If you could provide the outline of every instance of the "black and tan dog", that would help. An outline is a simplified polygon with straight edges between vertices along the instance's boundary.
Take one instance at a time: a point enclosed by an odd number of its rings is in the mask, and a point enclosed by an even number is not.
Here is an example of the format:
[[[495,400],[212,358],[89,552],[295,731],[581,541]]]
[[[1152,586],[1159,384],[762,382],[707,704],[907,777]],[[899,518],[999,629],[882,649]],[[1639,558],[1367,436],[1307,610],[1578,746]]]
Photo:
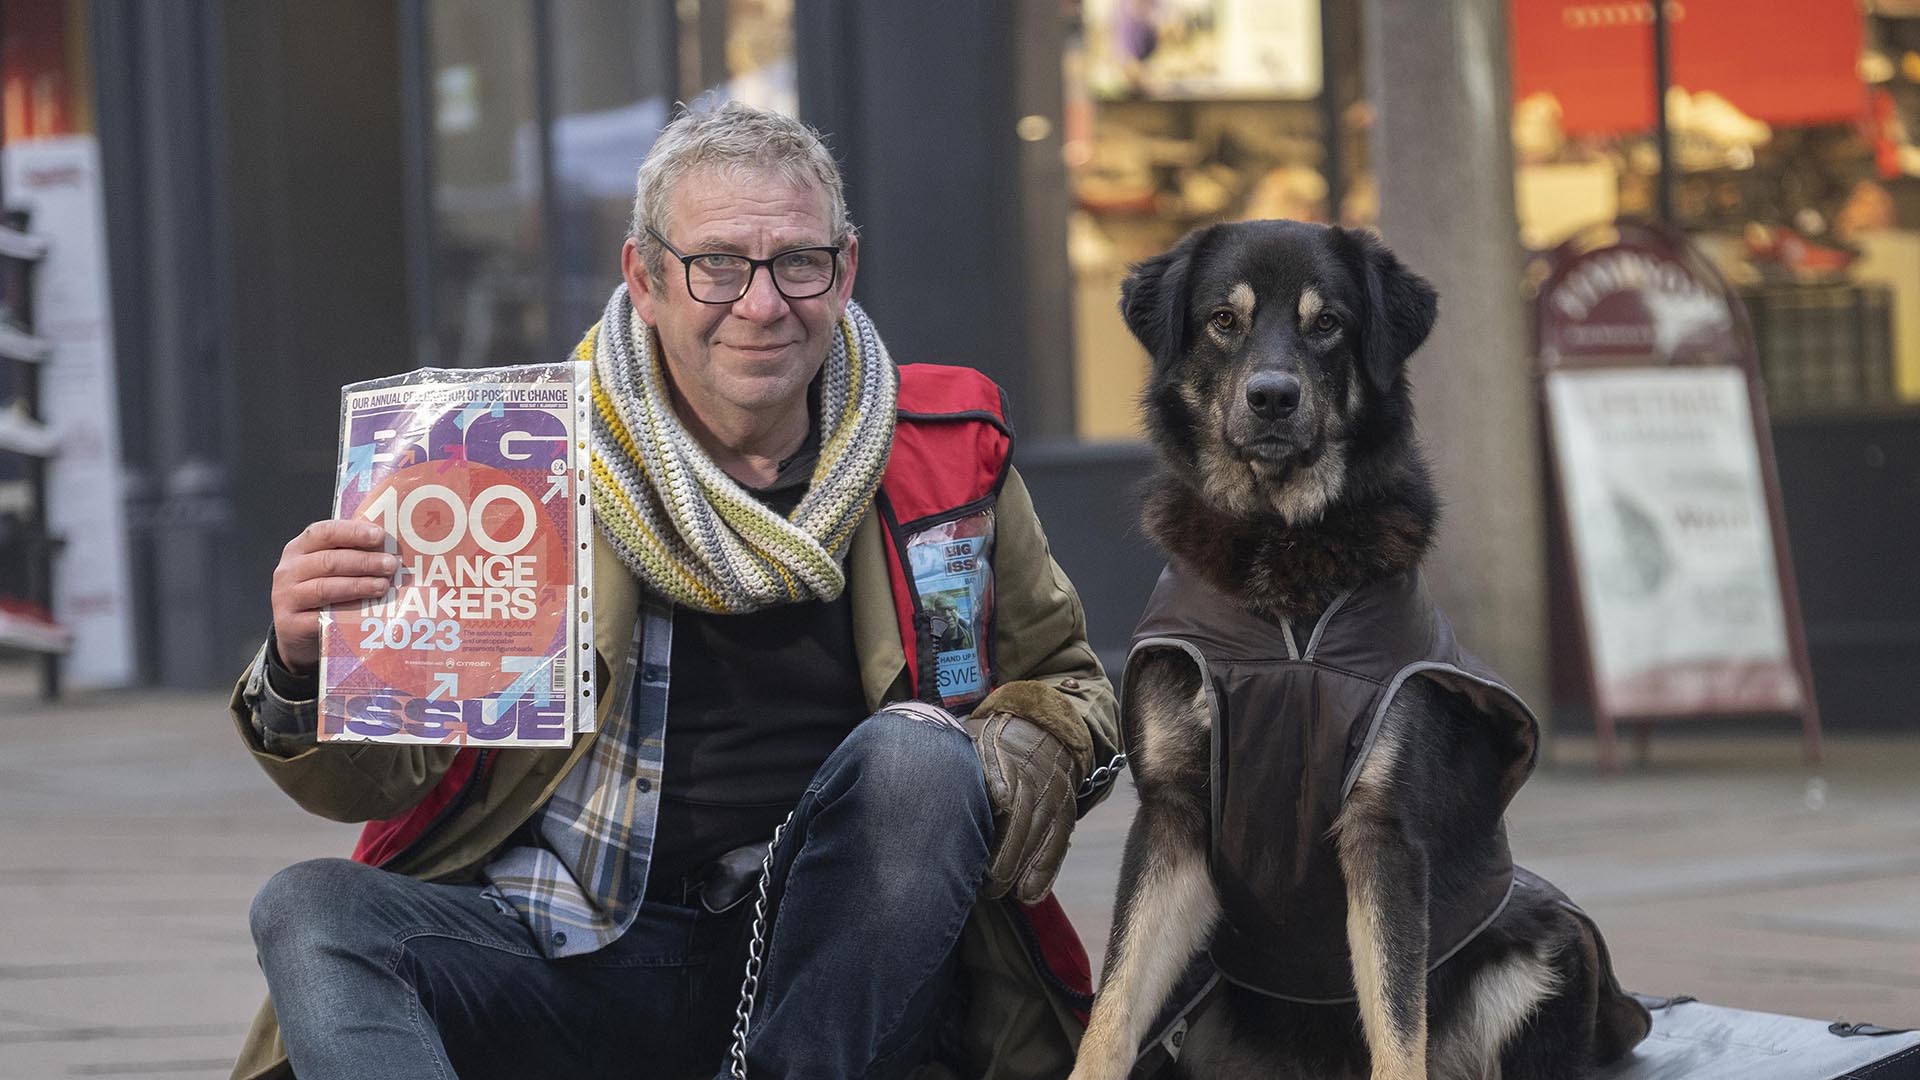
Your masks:
[[[1146,503],[1146,528],[1172,559],[1142,622],[1126,672],[1125,731],[1140,802],[1126,848],[1104,978],[1073,1078],[1119,1080],[1153,1059],[1191,1077],[1574,1080],[1631,1049],[1648,1031],[1648,1012],[1618,988],[1598,929],[1553,886],[1511,864],[1503,809],[1533,768],[1538,726],[1522,701],[1459,646],[1421,584],[1418,568],[1436,527],[1437,495],[1414,435],[1406,363],[1435,320],[1435,292],[1370,235],[1290,221],[1210,226],[1135,268],[1123,288],[1122,313],[1154,361],[1144,411],[1162,463]],[[1178,985],[1202,1003],[1169,1027]]]

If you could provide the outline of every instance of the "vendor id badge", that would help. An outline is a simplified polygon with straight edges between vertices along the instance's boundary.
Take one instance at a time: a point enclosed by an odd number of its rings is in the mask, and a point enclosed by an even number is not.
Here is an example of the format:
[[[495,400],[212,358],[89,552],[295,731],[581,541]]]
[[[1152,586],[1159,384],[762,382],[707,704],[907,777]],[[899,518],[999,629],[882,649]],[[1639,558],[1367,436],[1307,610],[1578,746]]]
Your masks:
[[[991,556],[995,530],[994,511],[988,510],[918,531],[907,538],[906,551],[919,604],[922,637],[931,648],[935,684],[940,704],[951,711],[963,714],[992,690],[991,641],[994,589]]]
[[[320,741],[512,747],[566,746],[593,723],[591,518],[586,441],[590,369],[583,361],[489,369],[429,369],[343,387],[341,448],[334,516],[378,524],[401,563],[392,586],[382,597],[322,612]]]

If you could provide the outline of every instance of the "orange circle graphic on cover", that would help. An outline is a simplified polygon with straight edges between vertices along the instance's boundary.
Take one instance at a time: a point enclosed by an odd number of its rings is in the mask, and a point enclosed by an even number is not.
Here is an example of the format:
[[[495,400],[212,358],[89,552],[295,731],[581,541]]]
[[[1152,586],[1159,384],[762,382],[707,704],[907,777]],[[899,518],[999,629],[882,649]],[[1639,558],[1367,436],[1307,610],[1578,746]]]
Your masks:
[[[509,472],[468,461],[455,468],[432,460],[394,472],[361,503],[355,516],[378,524],[397,540],[401,565],[394,588],[374,602],[334,612],[334,629],[353,640],[366,667],[402,695],[430,696],[449,671],[458,677],[452,696],[472,698],[502,692],[527,673],[501,669],[500,657],[547,655],[564,628],[568,599],[557,579],[565,576],[566,540],[540,499],[551,487],[535,474],[522,479]],[[564,500],[554,514],[570,512]]]

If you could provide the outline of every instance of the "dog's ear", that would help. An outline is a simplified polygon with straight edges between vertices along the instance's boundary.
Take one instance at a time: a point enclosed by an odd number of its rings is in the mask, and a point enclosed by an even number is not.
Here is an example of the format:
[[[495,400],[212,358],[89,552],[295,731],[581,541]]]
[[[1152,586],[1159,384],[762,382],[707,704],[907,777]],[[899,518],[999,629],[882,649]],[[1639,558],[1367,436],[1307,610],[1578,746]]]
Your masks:
[[[1372,385],[1383,393],[1391,388],[1404,369],[1407,359],[1426,339],[1437,316],[1437,293],[1425,279],[1405,267],[1394,253],[1371,233],[1357,230],[1344,230],[1359,253],[1369,308],[1363,333],[1362,363]]]
[[[1120,310],[1126,325],[1156,362],[1177,358],[1186,348],[1187,280],[1193,254],[1212,227],[1192,231],[1169,250],[1132,266],[1121,287]]]

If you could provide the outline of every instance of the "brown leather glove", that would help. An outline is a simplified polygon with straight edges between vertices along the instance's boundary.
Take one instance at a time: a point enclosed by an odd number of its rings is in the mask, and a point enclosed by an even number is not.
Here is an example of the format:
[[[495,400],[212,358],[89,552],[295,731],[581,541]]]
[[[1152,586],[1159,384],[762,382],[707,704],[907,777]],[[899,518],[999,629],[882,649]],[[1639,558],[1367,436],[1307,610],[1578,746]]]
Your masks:
[[[1042,682],[1027,680],[997,687],[966,721],[982,763],[995,829],[995,843],[988,866],[982,895],[994,900],[1011,892],[1021,903],[1035,903],[1046,895],[1064,859],[1075,820],[1076,794],[1091,764],[1091,734],[1063,694]]]

